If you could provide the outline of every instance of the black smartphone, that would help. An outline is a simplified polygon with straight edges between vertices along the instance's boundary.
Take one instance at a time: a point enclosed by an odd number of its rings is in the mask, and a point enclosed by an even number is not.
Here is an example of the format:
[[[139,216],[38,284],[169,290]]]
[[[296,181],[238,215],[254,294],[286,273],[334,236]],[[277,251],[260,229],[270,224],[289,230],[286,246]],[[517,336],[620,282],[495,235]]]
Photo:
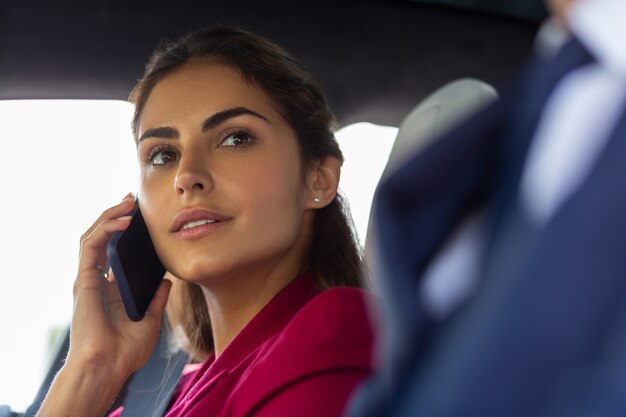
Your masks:
[[[142,319],[151,301],[163,278],[166,271],[159,259],[151,239],[137,201],[135,201],[135,207],[131,213],[132,219],[128,228],[124,231],[114,232],[107,246],[107,254],[111,269],[115,276],[126,312],[131,320],[138,321]]]

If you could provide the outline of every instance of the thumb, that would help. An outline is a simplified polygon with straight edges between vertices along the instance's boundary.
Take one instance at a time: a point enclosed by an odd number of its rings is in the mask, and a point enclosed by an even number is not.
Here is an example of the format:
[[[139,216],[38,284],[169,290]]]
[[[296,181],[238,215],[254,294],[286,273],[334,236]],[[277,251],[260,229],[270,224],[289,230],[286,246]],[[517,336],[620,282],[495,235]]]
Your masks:
[[[172,282],[167,279],[163,279],[152,300],[146,312],[146,315],[149,315],[155,318],[161,318],[169,297],[170,291],[172,286]]]

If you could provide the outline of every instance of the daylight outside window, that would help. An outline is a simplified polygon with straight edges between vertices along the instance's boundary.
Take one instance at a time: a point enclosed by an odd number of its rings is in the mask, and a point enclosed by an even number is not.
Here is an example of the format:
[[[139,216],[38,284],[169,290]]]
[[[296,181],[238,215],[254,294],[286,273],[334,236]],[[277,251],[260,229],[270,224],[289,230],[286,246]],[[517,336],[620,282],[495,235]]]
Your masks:
[[[51,347],[55,337],[67,328],[72,310],[72,285],[76,272],[80,236],[95,220],[103,210],[117,203],[130,191],[136,191],[138,176],[135,148],[130,130],[132,106],[124,101],[74,101],[70,100],[38,101],[0,101],[0,117],[3,134],[3,160],[0,166],[0,174],[3,196],[0,214],[2,265],[0,284],[0,405],[5,404],[17,411],[24,411],[32,401],[49,365]],[[346,159],[340,185],[349,202],[360,241],[364,241],[372,195],[389,153],[397,129],[361,123],[345,127],[336,134]]]
[[[0,101],[0,117],[3,135],[3,161],[0,165],[0,178],[3,194],[0,210],[0,240],[2,251],[2,278],[0,282],[0,332],[3,341],[0,347],[0,404],[9,404],[13,410],[22,411],[30,404],[45,374],[49,360],[49,347],[55,334],[67,327],[72,307],[72,285],[76,272],[80,236],[95,220],[102,210],[121,200],[125,194],[136,189],[137,179],[134,145],[130,130],[131,104],[121,101],[25,101]]]

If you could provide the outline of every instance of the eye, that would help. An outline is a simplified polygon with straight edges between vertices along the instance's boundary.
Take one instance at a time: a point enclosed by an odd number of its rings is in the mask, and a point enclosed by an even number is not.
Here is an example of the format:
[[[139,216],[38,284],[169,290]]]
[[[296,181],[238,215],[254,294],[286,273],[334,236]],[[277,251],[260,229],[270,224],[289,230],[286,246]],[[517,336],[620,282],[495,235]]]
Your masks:
[[[178,153],[176,149],[169,146],[159,146],[152,149],[147,159],[147,163],[151,165],[158,166],[162,166],[175,161],[178,159]]]
[[[238,130],[238,131],[227,132],[223,137],[221,141],[220,146],[225,147],[243,147],[249,145],[254,141],[254,137],[246,131],[242,131]]]

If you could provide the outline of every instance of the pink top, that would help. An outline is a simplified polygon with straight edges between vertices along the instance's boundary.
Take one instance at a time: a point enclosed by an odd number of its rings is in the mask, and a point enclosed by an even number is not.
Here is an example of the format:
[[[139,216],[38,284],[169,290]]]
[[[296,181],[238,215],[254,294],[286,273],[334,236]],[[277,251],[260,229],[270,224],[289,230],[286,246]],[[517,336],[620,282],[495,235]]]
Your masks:
[[[312,276],[308,274],[295,280],[275,296],[240,332],[217,359],[212,354],[203,364],[189,365],[184,371],[167,417],[245,416],[266,417],[296,416],[303,417],[326,417],[341,416],[351,393],[371,372],[373,336],[366,305],[367,292],[359,289],[340,287],[318,292],[314,289]],[[120,408],[110,416],[117,417],[121,412]]]

